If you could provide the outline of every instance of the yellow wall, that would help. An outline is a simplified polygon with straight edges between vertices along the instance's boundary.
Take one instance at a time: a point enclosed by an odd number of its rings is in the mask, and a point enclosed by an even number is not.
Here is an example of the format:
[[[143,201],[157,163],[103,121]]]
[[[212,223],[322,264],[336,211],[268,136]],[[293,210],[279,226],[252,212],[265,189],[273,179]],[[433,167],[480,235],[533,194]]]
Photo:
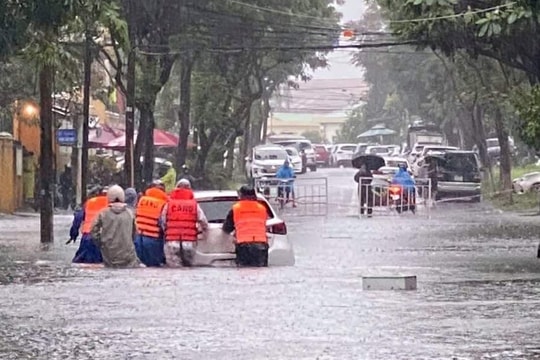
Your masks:
[[[2,184],[2,191],[0,191],[0,212],[5,213],[13,213],[16,208],[17,202],[14,183],[15,178],[14,149],[13,140],[11,139],[0,138],[0,184]]]

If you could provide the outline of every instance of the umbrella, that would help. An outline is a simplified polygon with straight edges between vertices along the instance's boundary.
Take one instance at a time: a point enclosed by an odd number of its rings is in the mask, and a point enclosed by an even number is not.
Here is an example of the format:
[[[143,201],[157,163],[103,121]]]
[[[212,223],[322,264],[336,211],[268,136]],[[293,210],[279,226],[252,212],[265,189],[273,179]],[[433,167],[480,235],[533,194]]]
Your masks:
[[[115,129],[107,125],[103,125],[100,129],[92,129],[88,137],[88,144],[90,148],[101,148],[105,146],[110,142],[123,135],[124,131],[123,130]]]
[[[381,156],[369,154],[355,154],[352,159],[352,166],[356,168],[360,168],[362,164],[366,164],[368,170],[370,171],[377,170],[385,165],[385,160]]]
[[[369,130],[357,136],[357,138],[361,138],[372,137],[380,136],[393,135],[397,133],[393,130],[387,128],[383,125],[381,124],[373,127]]]
[[[157,147],[177,147],[180,139],[176,135],[163,130],[155,129],[153,139],[153,145]],[[126,141],[126,137],[124,133],[124,135],[113,140],[108,143],[103,147],[110,148],[125,148]],[[135,141],[136,141],[138,133],[136,131],[134,134]]]

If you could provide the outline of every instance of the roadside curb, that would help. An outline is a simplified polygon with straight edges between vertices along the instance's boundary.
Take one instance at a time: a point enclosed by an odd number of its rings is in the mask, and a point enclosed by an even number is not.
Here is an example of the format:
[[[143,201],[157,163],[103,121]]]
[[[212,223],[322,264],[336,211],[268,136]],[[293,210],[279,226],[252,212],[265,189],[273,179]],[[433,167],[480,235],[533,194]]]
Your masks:
[[[0,219],[4,219],[15,218],[19,217],[22,218],[33,218],[41,216],[39,215],[41,214],[37,213],[17,212],[13,212],[15,213],[0,213]]]

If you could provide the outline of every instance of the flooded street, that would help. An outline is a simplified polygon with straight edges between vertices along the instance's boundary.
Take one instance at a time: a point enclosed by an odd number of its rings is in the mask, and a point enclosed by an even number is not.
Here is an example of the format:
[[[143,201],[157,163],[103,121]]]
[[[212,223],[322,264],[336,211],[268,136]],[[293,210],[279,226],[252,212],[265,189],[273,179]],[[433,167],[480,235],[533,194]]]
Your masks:
[[[540,359],[540,261],[536,257],[540,219],[498,212],[485,204],[441,204],[431,211],[431,219],[424,214],[389,215],[376,213],[372,219],[355,217],[353,169],[323,169],[305,176],[329,178],[329,202],[328,217],[303,217],[285,216],[296,254],[296,266],[264,269],[200,268],[178,270],[158,269],[116,270],[71,267],[70,261],[78,245],[66,245],[71,217],[62,215],[55,218],[56,242],[50,249],[41,249],[39,242],[39,217],[0,217],[0,359],[421,359]],[[417,275],[418,291],[362,291],[362,275]]]

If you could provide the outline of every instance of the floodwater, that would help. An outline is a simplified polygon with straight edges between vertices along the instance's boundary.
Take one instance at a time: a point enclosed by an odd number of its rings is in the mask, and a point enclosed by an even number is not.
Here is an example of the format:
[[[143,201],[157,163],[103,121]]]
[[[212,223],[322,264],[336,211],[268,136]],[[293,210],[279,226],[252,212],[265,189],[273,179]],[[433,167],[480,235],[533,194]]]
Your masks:
[[[285,213],[297,259],[295,267],[258,269],[210,268],[116,270],[74,267],[69,264],[77,245],[64,246],[71,218],[59,215],[55,220],[57,237],[55,245],[46,250],[39,247],[39,218],[0,217],[0,359],[365,359],[540,359],[540,260],[536,259],[540,218],[501,213],[484,204],[444,204],[432,210],[430,219],[423,213],[398,216],[378,213],[371,219],[356,217],[351,169],[332,169],[306,175],[312,177],[328,177],[330,201],[327,217],[298,217]],[[362,275],[417,275],[418,291],[362,291]]]

